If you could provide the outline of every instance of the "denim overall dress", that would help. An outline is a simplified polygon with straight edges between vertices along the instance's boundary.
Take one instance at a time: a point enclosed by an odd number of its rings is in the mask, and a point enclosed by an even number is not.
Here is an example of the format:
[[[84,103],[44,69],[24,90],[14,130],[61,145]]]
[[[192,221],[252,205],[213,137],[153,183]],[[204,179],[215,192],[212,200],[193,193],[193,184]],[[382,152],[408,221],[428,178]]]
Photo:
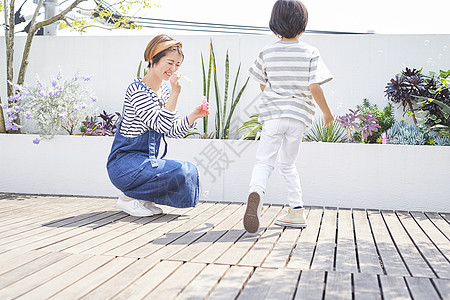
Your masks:
[[[179,208],[193,207],[198,203],[199,187],[199,177],[197,167],[193,164],[189,162],[163,159],[165,152],[161,158],[158,158],[161,139],[163,135],[151,129],[136,137],[126,137],[120,134],[120,123],[117,128],[111,151],[107,163],[107,169],[109,177],[113,185],[127,196],[136,199],[150,201],[159,204]],[[167,150],[167,143],[165,151]]]

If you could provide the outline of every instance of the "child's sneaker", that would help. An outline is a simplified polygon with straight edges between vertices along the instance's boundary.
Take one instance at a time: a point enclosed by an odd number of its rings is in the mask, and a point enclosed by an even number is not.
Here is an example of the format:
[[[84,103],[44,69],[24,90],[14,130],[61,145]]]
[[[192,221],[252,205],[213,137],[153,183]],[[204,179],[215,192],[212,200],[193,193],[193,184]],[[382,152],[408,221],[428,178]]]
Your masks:
[[[262,196],[264,193],[261,188],[254,188],[252,192],[248,195],[247,205],[243,220],[244,228],[250,233],[254,233],[258,231],[260,223],[260,219],[262,208],[263,201],[262,200]]]
[[[300,208],[296,209],[290,207],[287,209],[287,213],[279,217],[275,220],[274,224],[281,226],[285,226],[298,228],[302,228],[307,226],[307,224],[306,219],[304,213],[304,208]]]

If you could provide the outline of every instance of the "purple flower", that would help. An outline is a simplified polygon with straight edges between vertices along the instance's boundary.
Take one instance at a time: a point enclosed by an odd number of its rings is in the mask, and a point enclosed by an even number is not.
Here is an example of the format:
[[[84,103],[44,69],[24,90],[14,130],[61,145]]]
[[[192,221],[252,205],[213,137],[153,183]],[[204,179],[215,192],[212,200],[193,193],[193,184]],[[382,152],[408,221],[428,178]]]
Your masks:
[[[85,82],[86,82],[91,80],[91,76],[87,76],[83,78]]]
[[[40,89],[44,89],[45,85],[44,83],[38,80],[37,82],[37,86],[38,85]]]
[[[17,94],[12,96],[7,100],[10,102],[15,102],[19,100],[20,100],[21,96],[20,94]]]
[[[39,90],[38,93],[39,96],[43,98],[44,96],[45,98],[45,93],[41,90]]]
[[[64,120],[65,119],[67,118],[68,114],[67,112],[64,112],[60,114],[60,118]]]
[[[40,141],[39,138],[35,138],[37,139],[33,140],[33,143],[37,145],[41,142]]]
[[[32,119],[32,115],[33,117],[32,112],[28,111],[27,111],[25,114],[26,119]]]
[[[98,100],[99,99],[95,96],[91,96],[92,103],[93,102],[97,102]]]
[[[58,83],[56,80],[52,80],[51,83],[53,87],[56,87]]]
[[[57,80],[61,80],[63,76],[61,72],[60,71],[57,75]]]

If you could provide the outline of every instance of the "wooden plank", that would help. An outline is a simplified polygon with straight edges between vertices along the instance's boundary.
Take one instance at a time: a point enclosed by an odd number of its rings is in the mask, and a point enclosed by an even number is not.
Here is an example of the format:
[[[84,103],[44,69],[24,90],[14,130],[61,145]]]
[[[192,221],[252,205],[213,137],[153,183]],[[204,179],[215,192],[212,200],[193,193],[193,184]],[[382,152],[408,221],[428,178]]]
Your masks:
[[[420,253],[402,226],[396,214],[392,212],[384,211],[382,213],[388,228],[399,251],[409,270],[413,276],[423,277],[427,277],[431,278],[436,276],[422,257]]]
[[[262,233],[260,238],[255,242],[253,246],[245,255],[239,263],[239,265],[248,266],[261,266],[266,257],[269,255],[272,249],[278,240],[280,236],[284,229],[283,227],[273,225],[268,227],[266,231]],[[289,257],[285,257],[286,261]]]
[[[406,283],[403,277],[388,276],[384,275],[380,275],[379,277],[381,284],[383,299],[388,300],[407,300],[411,299]]]
[[[215,204],[211,203],[202,203],[193,208],[183,210],[185,211],[180,215],[176,214],[166,215],[160,219],[160,222],[152,222],[132,232],[131,237],[124,235],[113,240],[114,244],[110,246],[106,250],[105,255],[123,256],[127,255],[138,258],[143,257],[139,253],[135,254],[136,251],[150,242],[174,230],[193,219],[194,219],[205,211],[211,208]]]
[[[431,212],[426,212],[425,214],[446,237],[450,240],[450,225],[448,221],[449,220],[447,217],[447,220],[443,218],[440,214]]]
[[[90,220],[86,220],[75,223],[72,228],[59,227],[49,233],[38,234],[37,236],[32,239],[34,241],[27,240],[27,243],[21,247],[28,250],[39,249],[44,249],[48,246],[63,240],[91,231],[95,230],[104,226],[108,224],[114,223],[121,219],[129,217],[124,213],[120,212],[116,213],[105,214],[104,216],[100,217],[94,221]],[[80,224],[79,227],[76,225]]]
[[[152,243],[162,244],[166,243],[164,247],[160,247],[158,251],[152,253],[149,257],[153,256],[162,259],[167,259],[186,247],[190,244],[196,242],[200,238],[212,230],[216,225],[221,223],[234,212],[235,212],[237,207],[233,205],[234,206],[219,204],[221,205],[217,205],[218,210],[217,212],[211,211],[212,215],[208,218],[206,214],[204,221],[196,227],[192,229],[187,228],[183,230],[188,230],[187,233],[174,240],[175,235],[173,235],[167,239],[163,238],[158,240],[153,241]]]
[[[128,216],[115,222],[102,227],[93,231],[86,232],[73,238],[69,239],[62,246],[59,242],[59,251],[74,253],[80,253],[84,252],[92,254],[100,254],[104,253],[104,249],[110,249],[104,244],[120,236],[122,236],[139,227],[159,219],[165,215],[155,215],[157,216],[143,217],[138,217]],[[170,208],[169,212],[175,210]]]
[[[33,300],[38,299],[46,299],[57,293],[68,286],[72,284],[103,265],[113,258],[104,256],[94,256],[71,269],[50,280],[25,294],[19,297],[18,299],[29,299]]]
[[[221,300],[236,299],[242,288],[247,281],[250,275],[253,271],[253,268],[250,267],[233,266],[225,273],[224,277],[220,280],[218,284],[209,296],[207,300]]]
[[[28,252],[21,249],[16,249],[12,250],[8,250],[7,252],[3,252],[0,256],[0,274],[4,274],[11,270],[28,263],[38,258],[48,254],[50,252],[44,251],[32,251]]]
[[[60,224],[52,226],[43,226],[34,230],[31,230],[22,234],[18,234],[11,238],[4,239],[5,243],[5,248],[9,249],[13,249],[19,247],[23,247],[28,244],[48,238],[68,231],[72,231],[78,229],[77,231],[83,230],[90,230],[94,227],[94,225],[90,228],[86,226],[96,222],[109,222],[111,217],[113,218],[119,213],[115,212],[105,212],[101,213],[96,213],[89,217],[73,222],[73,219],[69,220],[67,224]],[[95,225],[95,227],[99,227],[102,225]],[[29,247],[30,251],[33,247]]]
[[[338,212],[338,229],[337,234],[336,257],[336,271],[343,272],[349,272],[353,273],[358,272],[358,267],[356,257],[357,256],[356,251],[352,213],[351,209],[342,209],[340,208]],[[355,223],[355,228],[357,225]]]
[[[230,267],[226,265],[216,265],[210,264],[203,269],[198,275],[181,293],[176,299],[204,299],[209,296],[209,295],[219,281],[229,269]]]
[[[450,263],[434,245],[430,239],[426,235],[409,214],[405,212],[398,212],[397,214],[401,222],[413,241],[416,246],[434,272],[440,278],[446,278],[450,279]],[[450,248],[450,241],[448,244]]]
[[[267,269],[261,268],[256,268],[255,272],[251,275],[247,283],[244,287],[241,293],[237,299],[244,300],[250,300],[265,299],[268,292],[270,288],[270,284],[267,284],[269,281],[267,277],[268,273],[271,274],[273,273],[273,270],[268,271]],[[270,279],[273,279],[272,275]]]
[[[336,226],[337,211],[333,208],[325,208],[316,248],[311,267],[311,269],[316,269],[321,270],[332,271],[334,270],[335,250]]]
[[[163,300],[172,299],[176,298],[179,293],[206,267],[206,264],[192,263],[188,263],[190,262],[184,264],[174,272],[165,280],[143,299],[159,299]]]
[[[191,260],[192,262],[207,263],[214,262],[234,244],[238,240],[243,236],[246,232],[243,226],[242,220],[240,220],[228,231],[217,240],[213,244]],[[263,206],[263,216],[268,206]]]
[[[442,212],[440,213],[439,213],[442,217],[445,221],[446,220],[447,223],[450,223],[450,213],[446,212]]]
[[[93,290],[83,297],[81,299],[85,300],[89,299],[93,300],[102,299],[109,299],[124,289],[131,283],[137,280],[147,272],[160,261],[145,259],[139,259],[114,276],[104,283]]]
[[[39,218],[28,218],[31,213],[33,212],[42,210],[43,208],[36,210],[36,206],[34,206],[32,211],[26,211],[25,214],[27,219],[24,221],[10,224],[4,227],[5,231],[0,233],[0,239],[21,234],[25,236],[29,235],[31,230],[38,230],[32,233],[38,232],[44,225],[48,230],[51,226],[55,221],[56,223],[55,218],[66,221],[71,220],[75,222],[77,220],[86,218],[86,212],[97,213],[100,213],[95,211],[96,209],[102,207],[83,206],[75,208],[68,206],[61,210],[55,209],[51,210],[52,214],[42,214],[37,217]],[[73,215],[77,213],[81,213],[81,215],[75,216]]]
[[[450,299],[450,280],[446,279],[432,279],[432,281],[436,287],[438,291],[438,292],[442,298],[447,300]]]
[[[379,211],[367,211],[368,215],[372,228],[372,232],[385,270],[387,275],[398,276],[410,276],[410,275],[399,254],[396,247],[393,242],[390,235],[385,223]]]
[[[268,256],[263,263],[261,267],[272,268],[282,268],[286,266],[294,249],[300,235],[303,229],[297,228],[285,227],[281,234],[280,238]]]
[[[373,274],[353,273],[354,289],[354,299],[357,300],[361,299],[364,300],[371,300],[371,299],[375,300],[382,299],[379,283],[377,275]]]
[[[182,210],[176,210],[176,213],[165,214],[161,216],[156,216],[141,218],[144,224],[129,224],[126,226],[133,229],[121,235],[115,237],[90,249],[86,250],[87,253],[104,254],[106,255],[121,256],[139,247],[144,242],[149,240],[146,238],[153,235],[152,231],[159,228],[164,227],[164,228],[169,227],[171,221],[181,217],[180,212]],[[145,222],[149,220],[151,222]]]
[[[39,202],[39,210],[35,209],[36,205],[20,212],[12,214],[0,222],[0,237],[3,237],[18,233],[27,230],[40,227],[42,223],[47,223],[58,217],[68,217],[72,216],[76,213],[92,209],[92,205],[84,204],[86,205],[78,205],[75,209],[72,204],[67,203],[61,205],[60,203],[56,208],[53,200],[52,206],[46,207]],[[97,207],[101,207],[99,204]]]
[[[287,267],[293,268],[297,268],[302,270],[306,270],[310,269],[310,267],[314,253],[318,236],[320,229],[320,225],[322,221],[323,209],[315,207],[310,209],[308,216],[308,226],[304,229],[303,229],[296,245],[292,253],[291,259],[288,262]]]
[[[369,221],[365,210],[357,210],[353,209],[353,215],[355,226],[355,234],[356,238],[359,267],[361,273],[374,274],[384,274],[383,268],[382,268],[376,246],[369,223]]]
[[[300,274],[300,270],[297,270],[289,268],[282,268],[277,271],[273,272],[275,276],[268,283],[270,287],[265,299],[271,299],[275,300],[284,299],[293,299],[297,288],[298,280]]]
[[[258,232],[252,234],[247,232],[240,238],[238,242],[234,243],[227,251],[216,260],[216,263],[234,265],[238,264],[241,260],[248,252],[254,245],[259,238],[264,235],[266,228],[270,226],[278,213],[283,208],[280,206],[270,206],[264,213],[261,217],[260,222],[260,228]],[[280,230],[280,227],[276,229]]]
[[[240,223],[245,210],[245,205],[239,205],[239,208],[229,217],[227,219],[216,226],[210,231],[208,232],[194,243],[192,243],[185,248],[178,252],[174,255],[170,257],[170,260],[191,261],[201,253],[211,246],[231,230],[239,221]]]
[[[323,299],[325,286],[325,272],[320,270],[302,270],[301,273],[300,278],[294,300],[319,300]]]
[[[49,253],[45,255],[35,259],[12,270],[4,274],[0,275],[0,289],[4,288],[13,283],[21,279],[31,275],[36,272],[62,259],[67,256],[67,254],[61,253]]]
[[[327,273],[326,282],[325,295],[324,299],[352,299],[352,295],[351,274],[349,273],[345,273],[328,271]]]
[[[79,280],[50,298],[51,299],[60,299],[64,300],[69,299],[75,299],[85,295],[127,267],[135,261],[135,259],[119,257],[108,262]]]
[[[449,240],[431,221],[424,213],[418,212],[411,212],[411,214],[420,227],[434,244],[445,257],[450,261],[450,244]]]
[[[137,249],[126,254],[126,256],[139,258],[143,257],[147,257],[186,234],[202,225],[212,216],[216,215],[224,208],[224,204],[216,204],[201,213],[185,221],[177,219],[167,225],[172,225],[171,228],[161,227],[156,230],[152,231],[152,236],[147,238],[147,240]]]
[[[431,282],[431,279],[427,278],[415,277],[405,277],[408,287],[413,299],[419,299],[436,300],[440,299],[439,295],[434,287]]]
[[[111,299],[143,299],[147,294],[158,286],[161,282],[165,280],[178,268],[183,264],[180,262],[164,261],[157,264],[147,272],[140,277],[118,293]]]
[[[17,297],[48,281],[70,269],[86,260],[91,256],[88,255],[69,255],[61,260],[38,271],[33,274],[13,283],[6,288],[0,290],[0,299],[12,299]]]

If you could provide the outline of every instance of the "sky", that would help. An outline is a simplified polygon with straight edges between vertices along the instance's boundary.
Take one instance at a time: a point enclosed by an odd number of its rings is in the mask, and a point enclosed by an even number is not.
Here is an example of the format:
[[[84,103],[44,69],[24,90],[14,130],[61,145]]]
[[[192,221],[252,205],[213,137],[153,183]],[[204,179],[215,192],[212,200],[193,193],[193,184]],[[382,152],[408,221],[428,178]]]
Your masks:
[[[308,30],[351,32],[365,33],[370,32],[385,34],[450,34],[449,14],[450,10],[450,0],[370,0],[303,0],[309,12]],[[262,26],[268,26],[271,11],[275,0],[149,0],[157,6],[144,10],[139,11],[139,15],[150,18],[239,25]],[[32,1],[28,0],[24,8],[25,13],[31,14],[35,6]],[[101,30],[92,30],[90,34],[114,34]],[[60,35],[70,35],[69,31],[65,30],[58,33]],[[22,4],[22,0],[16,0],[16,8]],[[147,30],[141,30],[138,34],[145,34]],[[190,32],[182,31],[178,34],[190,34]],[[117,1],[105,0],[110,4]],[[3,12],[0,17],[0,23],[3,17]]]
[[[309,12],[309,23],[306,29],[315,30],[355,32],[371,32],[387,34],[424,34],[443,33],[450,34],[450,25],[449,20],[450,0],[370,0],[302,0]],[[155,18],[247,25],[262,26],[267,26],[272,8],[275,0],[227,0],[223,1],[213,0],[158,0],[160,7],[148,11],[147,16]]]

